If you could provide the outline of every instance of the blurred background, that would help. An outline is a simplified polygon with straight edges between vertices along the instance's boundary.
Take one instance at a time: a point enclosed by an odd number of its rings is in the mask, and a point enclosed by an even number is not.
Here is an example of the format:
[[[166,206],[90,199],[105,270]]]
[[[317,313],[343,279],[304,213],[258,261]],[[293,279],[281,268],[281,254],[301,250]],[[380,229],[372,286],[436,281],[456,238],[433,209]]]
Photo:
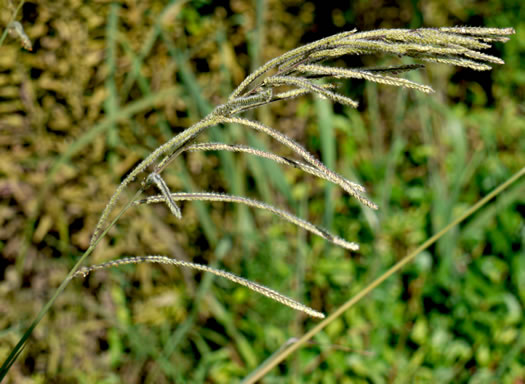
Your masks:
[[[25,2],[17,17],[33,44],[32,52],[8,35],[0,50],[0,360],[4,360],[32,320],[86,248],[100,213],[122,178],[151,151],[198,120],[218,104],[258,65],[299,45],[350,29],[438,27],[460,25],[516,28],[516,36],[489,51],[507,62],[487,73],[435,64],[406,77],[433,86],[437,93],[430,95],[357,81],[345,82],[341,91],[361,103],[357,111],[310,96],[258,109],[252,116],[294,138],[336,171],[365,185],[380,211],[364,208],[338,188],[298,171],[247,155],[212,152],[185,154],[163,174],[173,191],[216,191],[251,197],[278,206],[361,245],[361,251],[352,254],[263,211],[222,203],[183,203],[183,220],[176,220],[164,205],[134,208],[125,214],[89,258],[89,265],[127,256],[161,254],[225,269],[268,286],[324,312],[332,312],[371,281],[525,165],[525,8],[520,1],[456,1],[448,0],[354,1],[335,8],[331,3],[281,0],[83,2],[75,0]],[[522,180],[421,255],[265,377],[263,383],[525,383],[525,187]],[[8,383],[231,383],[241,380],[288,340],[312,328],[315,321],[230,282],[193,271],[153,265],[139,265],[107,270],[71,282],[39,326],[8,375]],[[237,126],[220,126],[199,140],[243,143],[287,156],[291,152],[266,137]],[[388,65],[392,57],[368,57],[339,60],[337,66]],[[2,0],[0,22],[4,29],[13,14],[9,0]],[[128,198],[137,190],[137,182],[128,188]]]

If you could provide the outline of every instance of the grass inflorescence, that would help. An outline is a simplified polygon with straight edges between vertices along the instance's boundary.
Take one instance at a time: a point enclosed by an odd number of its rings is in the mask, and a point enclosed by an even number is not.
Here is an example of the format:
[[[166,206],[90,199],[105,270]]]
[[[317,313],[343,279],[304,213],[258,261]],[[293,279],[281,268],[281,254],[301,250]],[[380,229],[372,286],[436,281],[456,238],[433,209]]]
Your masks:
[[[336,183],[350,195],[369,208],[378,209],[377,205],[364,196],[364,187],[343,177],[327,167],[299,144],[286,135],[259,122],[234,116],[241,113],[279,100],[314,94],[337,103],[357,108],[358,102],[336,91],[338,79],[360,79],[386,85],[408,88],[425,93],[433,92],[431,87],[397,76],[403,73],[421,68],[422,64],[414,64],[384,67],[341,68],[323,63],[341,56],[367,54],[387,54],[399,56],[406,56],[425,61],[435,61],[452,64],[478,70],[487,70],[491,68],[487,63],[503,64],[502,59],[477,51],[491,47],[488,42],[499,41],[504,42],[514,32],[512,28],[501,29],[469,27],[456,28],[379,30],[367,32],[348,31],[322,39],[291,51],[266,63],[251,74],[233,91],[226,103],[218,106],[204,118],[159,147],[131,171],[120,185],[103,212],[92,236],[91,245],[100,239],[100,234],[123,191],[134,179],[149,168],[154,168],[145,178],[142,184],[143,191],[153,185],[160,191],[161,195],[142,200],[137,203],[164,202],[175,217],[183,220],[182,213],[175,200],[206,200],[227,201],[254,206],[271,212],[335,244],[354,251],[359,250],[356,242],[349,242],[303,219],[298,218],[273,206],[245,198],[208,192],[188,194],[172,193],[162,177],[162,171],[176,158],[185,151],[208,150],[243,152],[299,168],[318,177]],[[264,133],[291,149],[301,160],[289,159],[251,147],[219,143],[207,143],[193,144],[194,140],[206,130],[213,126],[228,123],[248,127]]]
[[[128,257],[85,267],[80,266],[126,210],[145,204],[164,203],[173,215],[184,223],[184,214],[177,202],[189,200],[232,202],[266,210],[336,245],[355,252],[360,248],[356,242],[346,240],[304,219],[268,204],[244,197],[206,191],[189,193],[173,192],[161,174],[183,153],[190,151],[211,151],[240,152],[273,161],[282,165],[291,166],[336,185],[366,207],[376,210],[378,206],[365,195],[365,187],[356,182],[349,180],[319,160],[303,146],[287,135],[258,121],[238,115],[275,102],[292,99],[311,94],[333,102],[356,108],[359,102],[337,91],[342,79],[356,79],[404,88],[430,94],[433,88],[399,76],[407,72],[424,68],[421,63],[376,67],[339,68],[333,65],[334,59],[349,55],[392,55],[398,57],[410,57],[415,61],[444,63],[477,70],[489,70],[492,64],[503,64],[502,59],[479,51],[490,47],[492,42],[505,42],[514,31],[510,28],[502,29],[470,27],[453,28],[387,29],[365,32],[354,30],[330,36],[285,53],[258,68],[233,91],[225,103],[216,107],[204,118],[158,147],[130,172],[118,187],[103,211],[92,235],[89,247],[5,362],[0,373],[4,377],[32,331],[48,310],[58,295],[73,277],[81,277],[98,270],[127,264],[158,263],[193,268],[226,278],[285,305],[314,317],[323,318],[323,314],[271,289],[228,272],[211,267],[158,255]],[[234,124],[263,133],[290,149],[297,158],[285,157],[272,152],[245,145],[213,142],[194,143],[206,130],[225,124]],[[112,215],[118,202],[131,183],[140,177],[143,181],[134,196],[118,214]],[[25,35],[15,22],[9,28],[24,42]],[[142,193],[150,189],[158,190],[159,195],[142,198]],[[117,117],[110,113],[110,118],[113,123]],[[109,109],[115,112],[115,104]]]

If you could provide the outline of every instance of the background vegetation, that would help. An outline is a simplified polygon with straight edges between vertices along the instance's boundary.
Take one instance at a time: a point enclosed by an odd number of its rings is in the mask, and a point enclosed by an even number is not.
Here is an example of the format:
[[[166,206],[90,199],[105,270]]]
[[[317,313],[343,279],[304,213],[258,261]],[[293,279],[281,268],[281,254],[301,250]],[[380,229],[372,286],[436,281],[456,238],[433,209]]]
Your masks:
[[[98,217],[122,177],[153,149],[200,118],[223,99],[256,65],[304,43],[347,29],[464,25],[516,28],[516,33],[506,45],[498,44],[493,52],[507,63],[487,73],[433,64],[411,78],[432,85],[438,92],[428,95],[356,81],[348,82],[344,93],[360,101],[358,111],[311,97],[280,103],[256,111],[258,119],[291,135],[339,173],[364,183],[380,209],[377,213],[357,204],[340,190],[300,172],[240,154],[190,153],[163,175],[173,190],[215,190],[253,197],[287,209],[362,245],[359,253],[349,253],[268,214],[229,204],[183,204],[183,222],[173,218],[164,206],[141,207],[128,212],[90,258],[90,264],[125,256],[161,254],[220,267],[264,284],[328,313],[525,164],[525,71],[525,9],[519,1],[483,1],[459,3],[445,0],[352,2],[344,9],[321,3],[288,0],[164,2],[159,1],[89,2],[62,0],[52,2],[25,2],[18,18],[34,45],[31,53],[9,36],[0,49],[0,360],[4,360],[29,323],[86,248]],[[320,334],[313,341],[265,378],[265,383],[387,383],[422,382],[525,383],[525,189],[522,181],[443,239]],[[127,382],[228,383],[238,381],[292,337],[300,336],[314,321],[229,282],[191,271],[147,264],[99,272],[84,280],[74,279],[39,326],[8,376],[12,383],[108,383]],[[212,140],[271,148],[284,156],[287,151],[265,138],[233,127],[210,130]],[[348,59],[347,65],[390,63],[388,56]],[[4,0],[0,18],[3,28],[12,17]]]

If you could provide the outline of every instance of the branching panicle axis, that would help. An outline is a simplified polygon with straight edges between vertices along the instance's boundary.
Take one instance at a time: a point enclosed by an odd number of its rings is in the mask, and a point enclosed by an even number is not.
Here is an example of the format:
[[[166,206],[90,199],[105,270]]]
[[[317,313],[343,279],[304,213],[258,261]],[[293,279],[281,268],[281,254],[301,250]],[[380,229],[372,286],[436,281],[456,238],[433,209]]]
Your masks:
[[[176,157],[187,151],[220,151],[239,152],[268,159],[282,165],[292,166],[314,176],[337,185],[359,202],[372,209],[378,209],[377,205],[363,195],[365,187],[348,179],[326,166],[305,148],[285,134],[259,122],[236,116],[241,113],[277,101],[313,94],[356,109],[359,103],[336,91],[339,85],[333,80],[348,79],[368,81],[387,85],[407,88],[425,93],[432,93],[433,89],[427,85],[416,83],[398,75],[425,67],[420,63],[375,67],[342,68],[331,65],[330,61],[344,55],[381,54],[410,57],[417,61],[451,64],[478,70],[487,70],[491,68],[487,63],[504,64],[500,58],[478,51],[490,47],[490,42],[505,42],[514,31],[510,28],[505,29],[466,27],[453,28],[387,29],[364,32],[353,30],[331,36],[295,49],[271,60],[256,70],[239,85],[224,104],[218,106],[206,117],[155,150],[126,177],[111,198],[96,227],[91,244],[95,244],[121,194],[138,175],[146,172],[149,167],[154,168],[144,179],[142,190],[154,186],[162,194],[137,201],[133,205],[164,202],[173,215],[180,219],[183,215],[176,201],[189,200],[221,201],[243,204],[268,211],[304,229],[348,250],[355,251],[359,248],[357,244],[343,239],[307,221],[271,205],[247,198],[210,192],[190,193],[171,192],[161,174]],[[284,157],[244,145],[221,143],[192,143],[208,128],[222,124],[233,124],[252,129],[269,136],[292,151],[299,159]],[[103,264],[102,267],[117,266],[123,263],[162,260],[157,257],[128,259]],[[184,266],[203,269],[190,264]],[[100,269],[94,265],[89,271]],[[169,262],[176,265],[183,265],[177,262]],[[278,300],[287,305],[287,300]]]

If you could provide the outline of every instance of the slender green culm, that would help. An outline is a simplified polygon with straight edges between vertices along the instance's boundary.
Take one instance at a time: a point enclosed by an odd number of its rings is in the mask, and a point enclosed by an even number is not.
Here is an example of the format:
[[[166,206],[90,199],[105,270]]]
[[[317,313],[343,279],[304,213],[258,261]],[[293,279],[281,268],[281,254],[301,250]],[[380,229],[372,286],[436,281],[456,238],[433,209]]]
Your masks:
[[[238,276],[232,273],[217,269],[204,265],[170,258],[165,256],[152,255],[150,256],[142,256],[123,258],[100,264],[80,268],[71,278],[80,277],[85,277],[92,272],[109,268],[130,264],[136,264],[145,262],[172,265],[189,268],[205,272],[211,273],[217,276],[225,278],[233,282],[246,287],[253,291],[265,296],[271,299],[291,308],[302,312],[312,317],[323,319],[325,316],[324,314],[300,303],[276,291],[265,286]]]
[[[478,211],[492,199],[499,195],[515,182],[525,175],[525,166],[513,175],[451,222],[404,257],[349,299],[335,310],[326,318],[299,338],[295,343],[287,346],[274,355],[271,360],[266,362],[255,369],[241,384],[252,384],[257,382],[267,373],[330,324],[359,302],[390,277],[412,261],[420,254],[434,244],[453,228],[461,223]]]

